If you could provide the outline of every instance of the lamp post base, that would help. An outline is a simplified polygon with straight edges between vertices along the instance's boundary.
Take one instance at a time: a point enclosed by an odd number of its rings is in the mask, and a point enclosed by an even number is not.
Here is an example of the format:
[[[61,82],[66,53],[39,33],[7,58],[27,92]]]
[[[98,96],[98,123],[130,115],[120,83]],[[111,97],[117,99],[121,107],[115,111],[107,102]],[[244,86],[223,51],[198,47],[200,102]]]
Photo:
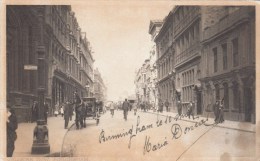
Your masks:
[[[43,125],[39,124],[35,127],[33,137],[34,135],[34,140],[33,142],[32,149],[31,153],[34,154],[46,154],[50,153],[50,146],[48,140],[48,129],[46,125]],[[43,121],[39,121],[39,123],[41,122]]]
[[[50,145],[48,144],[34,144],[32,145],[32,149],[31,153],[34,154],[46,154],[50,153]]]

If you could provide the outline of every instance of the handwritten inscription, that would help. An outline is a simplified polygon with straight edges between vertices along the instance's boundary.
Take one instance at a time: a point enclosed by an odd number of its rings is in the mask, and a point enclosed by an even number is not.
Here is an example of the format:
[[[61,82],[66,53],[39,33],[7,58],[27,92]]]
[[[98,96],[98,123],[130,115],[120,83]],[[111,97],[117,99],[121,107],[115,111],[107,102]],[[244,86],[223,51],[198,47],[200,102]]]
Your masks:
[[[197,119],[198,121],[196,121],[193,125],[182,127],[179,123],[178,125],[177,121],[189,116],[185,115],[176,115],[175,117],[167,116],[163,121],[157,114],[157,119],[155,123],[145,124],[141,124],[141,119],[138,115],[135,127],[133,125],[126,131],[121,133],[110,135],[106,135],[105,131],[103,129],[101,132],[99,136],[99,143],[103,143],[112,140],[120,139],[125,137],[129,137],[129,141],[128,146],[129,150],[131,147],[131,143],[133,138],[137,136],[138,134],[142,133],[151,129],[160,127],[166,124],[171,124],[173,120],[174,121],[172,125],[171,126],[170,132],[172,136],[172,140],[180,139],[183,134],[187,134],[194,130],[194,129],[198,128],[203,125],[206,126],[211,126],[205,123],[209,120],[205,119],[201,119],[200,121],[198,116],[193,119]],[[149,153],[152,151],[156,151],[160,149],[169,144],[169,142],[165,136],[165,140],[155,143],[150,142],[151,137],[146,135],[145,138],[144,146],[143,150],[143,154]]]
[[[148,152],[148,154],[151,150],[154,151],[158,150],[167,145],[168,145],[168,142],[166,137],[165,139],[162,143],[158,143],[154,144],[150,143],[150,136],[146,136],[145,139],[144,149],[143,154],[146,155],[144,154]]]

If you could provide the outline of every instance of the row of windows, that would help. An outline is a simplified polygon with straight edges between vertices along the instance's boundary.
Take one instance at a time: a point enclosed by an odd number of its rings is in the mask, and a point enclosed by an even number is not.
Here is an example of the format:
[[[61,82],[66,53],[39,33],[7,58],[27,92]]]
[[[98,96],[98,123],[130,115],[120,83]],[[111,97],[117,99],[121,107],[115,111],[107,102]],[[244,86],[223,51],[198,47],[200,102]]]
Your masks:
[[[160,66],[159,64],[159,71],[158,69],[159,75],[159,79],[160,79],[166,76],[167,74],[168,76],[168,74],[172,69],[172,64],[171,57],[169,57],[166,59],[165,60]]]
[[[182,101],[185,102],[189,102],[193,100],[193,86],[185,86],[187,87],[183,87],[182,90]]]
[[[183,86],[185,86],[190,85],[195,83],[195,80],[194,69],[192,69],[183,73],[182,74],[182,82]]]
[[[196,23],[186,31],[185,32],[185,33],[180,36],[176,42],[176,51],[179,55],[181,53],[197,42],[199,41],[199,23]]]
[[[233,58],[232,63],[233,61],[233,67],[237,67],[239,64],[239,60],[238,43],[238,38],[236,38],[232,40],[232,54]],[[225,43],[221,45],[222,54],[222,58],[223,62],[222,65],[222,69],[225,70],[228,68],[228,63],[227,65],[228,60],[228,56],[227,47],[228,49],[227,43]],[[214,60],[214,72],[218,72],[220,68],[219,67],[220,64],[219,59],[219,54],[220,54],[217,47],[216,47],[212,49]]]

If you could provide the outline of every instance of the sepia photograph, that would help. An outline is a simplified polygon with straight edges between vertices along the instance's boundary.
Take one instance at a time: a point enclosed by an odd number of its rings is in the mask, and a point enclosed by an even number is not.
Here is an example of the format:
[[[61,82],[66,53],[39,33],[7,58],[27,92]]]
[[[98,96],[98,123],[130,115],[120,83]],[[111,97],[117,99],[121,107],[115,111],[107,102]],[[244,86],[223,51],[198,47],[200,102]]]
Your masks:
[[[83,1],[77,0],[46,4],[35,3],[31,4],[9,3],[4,4],[4,17],[5,37],[0,37],[5,46],[4,59],[5,77],[5,100],[1,99],[6,106],[1,111],[1,129],[5,129],[0,135],[4,142],[4,151],[0,150],[1,158],[8,160],[66,160],[109,161],[212,161],[256,160],[260,140],[256,130],[259,123],[257,119],[256,96],[256,64],[256,37],[256,4],[222,3],[184,4],[173,1]]]

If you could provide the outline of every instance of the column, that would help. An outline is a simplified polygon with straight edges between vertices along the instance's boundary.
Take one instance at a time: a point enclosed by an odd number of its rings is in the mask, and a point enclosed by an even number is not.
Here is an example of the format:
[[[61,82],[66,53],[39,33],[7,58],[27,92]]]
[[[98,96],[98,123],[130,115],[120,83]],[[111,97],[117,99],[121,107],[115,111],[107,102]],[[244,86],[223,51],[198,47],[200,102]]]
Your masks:
[[[234,109],[233,104],[234,104],[233,99],[234,101],[233,87],[232,89],[233,85],[232,82],[228,82],[228,86],[229,98],[229,107],[227,107],[229,110],[230,112],[232,108],[233,109]]]

